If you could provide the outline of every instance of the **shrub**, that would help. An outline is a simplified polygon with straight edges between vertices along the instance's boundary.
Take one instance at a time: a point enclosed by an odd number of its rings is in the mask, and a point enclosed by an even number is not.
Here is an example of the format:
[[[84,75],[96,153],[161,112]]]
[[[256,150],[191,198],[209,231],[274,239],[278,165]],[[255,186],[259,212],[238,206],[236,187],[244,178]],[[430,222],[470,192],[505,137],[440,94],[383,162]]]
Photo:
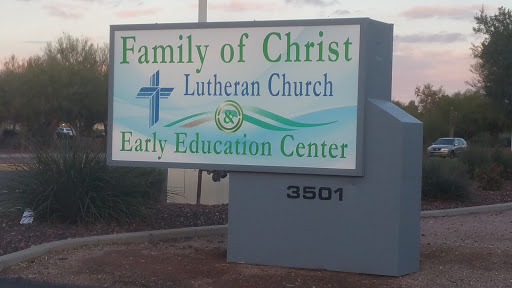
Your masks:
[[[36,150],[31,156],[31,162],[21,168],[21,175],[14,183],[23,204],[33,210],[40,219],[55,219],[70,223],[89,223],[109,221],[113,220],[122,222],[146,216],[148,205],[159,199],[164,177],[163,170],[159,169],[119,167],[111,167],[106,164],[105,153],[93,152],[76,141],[58,141],[56,151]]]
[[[463,201],[470,199],[470,192],[468,188],[470,184],[470,180],[465,167],[461,162],[455,160],[445,159],[432,158],[424,160],[423,165],[422,188],[422,199],[454,200]]]
[[[475,178],[479,185],[479,188],[486,191],[496,191],[501,189],[504,185],[504,181],[502,176],[504,169],[502,165],[495,163],[491,164],[493,165],[487,166],[483,166],[476,170],[475,174]]]
[[[492,151],[491,156],[492,157],[490,157],[493,163],[495,163],[500,166],[501,170],[500,174],[502,179],[511,180],[512,178],[512,153],[509,149],[497,148]]]
[[[471,146],[461,155],[460,160],[465,166],[469,175],[470,179],[475,179],[475,174],[476,170],[482,167],[489,167],[491,164],[491,160],[488,149],[478,146]]]

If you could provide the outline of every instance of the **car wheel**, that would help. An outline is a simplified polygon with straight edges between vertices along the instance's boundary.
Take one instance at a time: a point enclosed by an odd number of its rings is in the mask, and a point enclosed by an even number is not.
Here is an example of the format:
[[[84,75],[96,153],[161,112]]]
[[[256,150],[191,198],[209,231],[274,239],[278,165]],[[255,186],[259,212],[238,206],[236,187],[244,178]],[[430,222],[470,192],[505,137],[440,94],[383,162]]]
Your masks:
[[[451,151],[449,155],[450,160],[451,159],[454,159],[456,156],[454,151]]]

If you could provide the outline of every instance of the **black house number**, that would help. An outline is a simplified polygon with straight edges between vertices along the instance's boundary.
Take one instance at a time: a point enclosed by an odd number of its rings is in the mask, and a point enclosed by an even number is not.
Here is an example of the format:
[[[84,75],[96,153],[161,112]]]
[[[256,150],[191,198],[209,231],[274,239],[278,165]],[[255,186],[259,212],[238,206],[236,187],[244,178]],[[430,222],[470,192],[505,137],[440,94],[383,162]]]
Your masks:
[[[316,199],[323,200],[331,200],[333,197],[338,199],[339,201],[343,201],[343,188],[338,188],[334,189],[330,187],[321,187],[317,188],[313,186],[299,186],[291,185],[287,187],[288,192],[286,197],[292,199],[297,199],[302,198],[308,200],[312,200]]]

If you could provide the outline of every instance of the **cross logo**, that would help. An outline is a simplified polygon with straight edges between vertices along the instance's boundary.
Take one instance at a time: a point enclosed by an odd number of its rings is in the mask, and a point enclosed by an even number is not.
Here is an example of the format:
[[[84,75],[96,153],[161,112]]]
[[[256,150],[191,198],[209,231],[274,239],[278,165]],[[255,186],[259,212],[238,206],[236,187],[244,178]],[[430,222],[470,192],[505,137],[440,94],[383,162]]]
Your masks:
[[[159,69],[150,77],[150,86],[141,87],[136,97],[139,98],[150,99],[149,122],[149,127],[151,127],[159,121],[159,105],[160,99],[167,99],[175,88],[169,88],[159,87]]]

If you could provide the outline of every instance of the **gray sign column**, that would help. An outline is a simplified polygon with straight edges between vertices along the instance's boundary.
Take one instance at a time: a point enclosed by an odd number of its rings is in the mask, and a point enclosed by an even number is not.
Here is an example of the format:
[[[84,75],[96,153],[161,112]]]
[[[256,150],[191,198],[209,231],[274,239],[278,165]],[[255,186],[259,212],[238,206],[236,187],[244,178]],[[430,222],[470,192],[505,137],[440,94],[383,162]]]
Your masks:
[[[365,98],[360,103],[364,105],[364,133],[359,139],[363,143],[363,176],[332,176],[296,174],[240,172],[230,172],[228,238],[228,261],[294,267],[326,269],[331,270],[396,276],[416,272],[419,268],[422,141],[422,123],[400,109],[390,102],[392,45],[392,26],[377,22],[362,29],[361,96]]]

